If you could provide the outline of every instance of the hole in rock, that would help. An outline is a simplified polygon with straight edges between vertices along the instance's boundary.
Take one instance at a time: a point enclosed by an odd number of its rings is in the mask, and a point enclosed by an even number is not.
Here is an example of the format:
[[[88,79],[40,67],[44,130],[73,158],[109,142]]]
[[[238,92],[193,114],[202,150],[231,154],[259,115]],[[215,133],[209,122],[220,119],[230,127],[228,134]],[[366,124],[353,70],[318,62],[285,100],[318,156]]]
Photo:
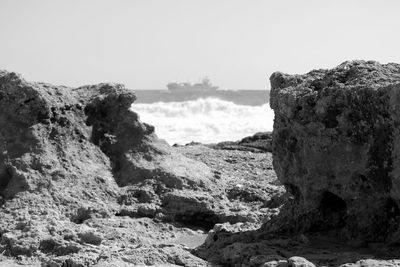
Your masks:
[[[175,215],[175,221],[179,222],[190,228],[196,228],[203,229],[208,231],[212,229],[213,228],[215,224],[220,222],[217,217],[216,215],[209,213],[205,213],[197,212],[199,213],[189,214],[191,215],[185,214],[179,214]]]
[[[143,211],[135,211],[125,210],[123,209],[116,213],[115,212],[115,216],[120,217],[129,216],[127,217],[134,218],[155,218],[155,216],[156,214],[141,212]]]
[[[346,202],[343,199],[336,195],[328,191],[323,194],[320,205],[321,211],[325,212],[326,213],[336,212],[345,211],[347,208]]]
[[[12,171],[10,167],[6,167],[0,175],[0,196],[4,197],[4,191],[8,185],[11,180],[13,176]]]
[[[321,224],[321,228],[338,228],[344,226],[345,222],[345,217],[347,213],[347,204],[343,199],[336,195],[328,191],[323,193],[320,204],[320,210],[322,217],[323,224]]]
[[[286,189],[289,193],[290,194],[294,197],[294,200],[298,202],[299,201],[301,196],[300,189],[296,186],[292,184],[288,183],[285,183],[284,185]]]
[[[213,241],[215,242],[218,241],[218,235],[215,234],[213,237]]]
[[[385,208],[388,219],[396,219],[397,222],[397,219],[400,215],[400,209],[396,202],[391,198],[389,198],[386,203],[386,204]]]

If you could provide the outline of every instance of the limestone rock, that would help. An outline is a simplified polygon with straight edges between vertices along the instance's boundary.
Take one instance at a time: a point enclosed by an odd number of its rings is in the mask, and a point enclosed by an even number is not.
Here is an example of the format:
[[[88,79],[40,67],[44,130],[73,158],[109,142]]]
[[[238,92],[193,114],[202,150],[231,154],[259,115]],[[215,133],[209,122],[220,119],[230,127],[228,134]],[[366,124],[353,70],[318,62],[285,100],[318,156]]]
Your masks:
[[[175,151],[154,134],[154,127],[141,122],[136,114],[130,108],[135,99],[134,93],[118,84],[102,84],[72,88],[41,83],[28,82],[17,74],[0,70],[0,189],[1,203],[0,242],[3,253],[13,256],[22,255],[32,256],[39,253],[62,255],[76,253],[88,245],[100,246],[104,239],[104,233],[95,229],[86,232],[84,225],[92,220],[114,217],[120,208],[119,198],[126,187],[149,183],[160,189],[154,198],[148,198],[149,202],[156,201],[159,195],[175,189],[200,189],[213,190],[209,180],[214,175],[205,164],[188,158]],[[143,214],[152,210],[138,207]],[[130,205],[139,202],[136,198]]]
[[[400,207],[400,65],[392,63],[384,65],[371,61],[348,61],[331,70],[315,70],[303,75],[289,75],[277,72],[271,75],[271,107],[275,113],[273,139],[274,168],[279,179],[294,198],[289,223],[291,228],[299,230],[317,230],[343,228],[342,235],[347,238],[358,237],[364,240],[384,240],[399,229]]]
[[[228,141],[222,142],[215,144],[210,144],[209,146],[215,149],[236,150],[246,151],[261,152],[272,152],[272,132],[260,132],[250,136],[246,137],[238,141]],[[193,144],[186,144],[189,145],[195,145]]]
[[[380,260],[368,259],[364,259],[366,260],[362,260],[358,261],[355,263],[344,264],[339,267],[395,267],[400,266],[400,260]]]
[[[210,229],[217,223],[232,222],[245,222],[254,228],[276,213],[276,209],[265,204],[275,193],[284,191],[282,185],[277,185],[270,154],[250,151],[218,150],[203,146],[172,148],[154,134],[154,127],[140,121],[138,115],[130,109],[136,94],[120,85],[109,83],[71,88],[42,83],[28,82],[15,73],[0,71],[0,218],[0,262],[15,262],[27,265],[40,263],[44,266],[118,266],[128,265],[183,266],[211,266],[208,262],[192,254],[192,248],[201,244],[206,236],[205,230]],[[233,255],[230,250],[226,250],[226,255]],[[193,227],[197,231],[189,231],[188,227]],[[251,246],[246,251],[250,256]]]
[[[296,256],[289,258],[287,262],[288,262],[288,267],[317,267],[314,264],[304,258]]]
[[[400,210],[399,178],[400,154],[399,130],[400,120],[400,64],[382,65],[376,62],[354,61],[346,62],[331,70],[316,70],[304,75],[289,75],[275,72],[271,77],[271,106],[275,112],[274,130],[272,138],[273,164],[278,178],[290,194],[280,194],[264,203],[266,207],[280,207],[279,214],[266,221],[260,229],[237,229],[233,226],[217,225],[210,231],[205,243],[196,249],[197,255],[223,265],[238,266],[396,266],[397,260],[371,260],[384,254],[386,259],[398,257]],[[393,247],[388,247],[386,241],[392,242]],[[285,259],[268,257],[278,255]],[[233,196],[238,191],[232,190]]]

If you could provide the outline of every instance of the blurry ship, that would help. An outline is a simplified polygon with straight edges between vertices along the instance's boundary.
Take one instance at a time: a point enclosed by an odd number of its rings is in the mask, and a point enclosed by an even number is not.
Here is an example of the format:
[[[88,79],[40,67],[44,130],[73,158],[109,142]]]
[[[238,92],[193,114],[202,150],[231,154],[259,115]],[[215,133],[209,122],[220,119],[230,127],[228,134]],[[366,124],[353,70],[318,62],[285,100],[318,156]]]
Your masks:
[[[192,85],[191,83],[175,83],[177,82],[169,83],[167,84],[167,88],[172,92],[215,92],[218,88],[217,86],[213,86],[208,78],[204,78],[201,83],[196,83]]]

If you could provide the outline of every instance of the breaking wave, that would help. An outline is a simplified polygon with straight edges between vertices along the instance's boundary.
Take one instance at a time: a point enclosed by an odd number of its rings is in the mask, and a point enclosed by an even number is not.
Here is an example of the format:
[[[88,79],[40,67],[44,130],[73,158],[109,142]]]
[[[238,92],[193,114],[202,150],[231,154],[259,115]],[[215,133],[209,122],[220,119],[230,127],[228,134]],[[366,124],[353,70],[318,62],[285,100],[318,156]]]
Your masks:
[[[274,113],[270,108],[268,103],[261,106],[254,106],[238,105],[232,102],[222,100],[214,98],[201,98],[193,101],[175,102],[159,102],[148,104],[132,104],[132,110],[138,113],[142,121],[155,126],[156,133],[160,138],[164,139],[170,144],[185,144],[192,141],[204,143],[212,143],[224,141],[235,141],[258,132],[267,131],[272,131]]]

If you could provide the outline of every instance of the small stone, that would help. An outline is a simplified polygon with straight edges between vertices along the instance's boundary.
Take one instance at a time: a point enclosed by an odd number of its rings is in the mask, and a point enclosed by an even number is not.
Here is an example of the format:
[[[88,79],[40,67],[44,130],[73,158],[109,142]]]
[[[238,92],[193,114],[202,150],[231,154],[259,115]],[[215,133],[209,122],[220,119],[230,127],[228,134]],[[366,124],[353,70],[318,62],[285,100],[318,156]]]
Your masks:
[[[306,259],[301,257],[295,256],[288,259],[288,267],[315,267],[317,266]]]
[[[92,231],[88,231],[88,232],[79,233],[78,236],[80,239],[82,243],[86,243],[96,245],[100,245],[103,239],[102,235],[98,233]]]

